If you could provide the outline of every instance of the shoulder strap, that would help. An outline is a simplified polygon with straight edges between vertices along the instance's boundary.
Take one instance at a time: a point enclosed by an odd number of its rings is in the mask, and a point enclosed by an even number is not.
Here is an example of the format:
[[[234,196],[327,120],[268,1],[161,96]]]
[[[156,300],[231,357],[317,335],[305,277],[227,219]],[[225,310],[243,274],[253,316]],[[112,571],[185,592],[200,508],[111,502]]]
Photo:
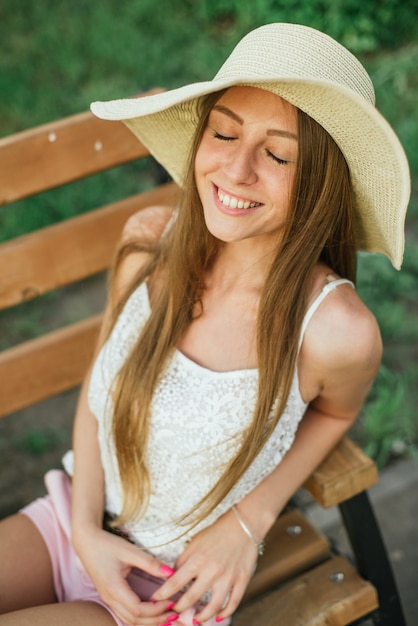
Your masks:
[[[337,287],[342,284],[349,284],[355,289],[354,283],[350,280],[343,278],[335,279],[325,284],[321,291],[315,299],[311,304],[306,312],[302,323],[299,341],[298,349],[300,350],[307,327],[313,315],[319,306],[326,297],[332,291]]]

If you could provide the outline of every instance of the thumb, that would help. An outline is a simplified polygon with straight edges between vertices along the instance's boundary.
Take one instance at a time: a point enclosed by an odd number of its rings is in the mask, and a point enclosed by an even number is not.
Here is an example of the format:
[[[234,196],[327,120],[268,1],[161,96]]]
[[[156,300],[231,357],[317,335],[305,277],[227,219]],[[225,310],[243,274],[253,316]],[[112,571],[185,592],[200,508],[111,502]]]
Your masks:
[[[144,601],[149,602],[156,590],[160,588],[164,581],[175,573],[175,570],[148,554],[144,554],[140,562],[140,567],[136,566],[132,567],[126,579],[131,591],[138,595]],[[166,607],[166,611],[170,607]]]
[[[148,573],[150,575],[162,579],[170,578],[176,571],[170,566],[148,553],[139,548],[136,548],[134,558],[132,558],[131,565],[133,568],[137,568]]]

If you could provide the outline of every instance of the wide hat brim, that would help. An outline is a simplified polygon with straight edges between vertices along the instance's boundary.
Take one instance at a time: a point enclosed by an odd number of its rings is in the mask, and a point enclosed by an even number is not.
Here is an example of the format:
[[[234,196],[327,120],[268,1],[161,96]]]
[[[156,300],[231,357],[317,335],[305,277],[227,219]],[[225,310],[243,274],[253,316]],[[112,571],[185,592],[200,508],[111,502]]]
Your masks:
[[[410,180],[408,163],[403,149],[394,131],[374,106],[372,88],[365,70],[349,52],[329,37],[311,28],[288,24],[271,24],[251,32],[246,39],[260,31],[280,26],[280,36],[289,32],[293,35],[314,33],[313,51],[298,37],[300,52],[293,57],[301,59],[301,49],[311,61],[309,71],[287,59],[280,72],[277,67],[261,72],[257,58],[257,68],[251,68],[250,60],[240,64],[236,52],[245,39],[240,43],[213,80],[196,83],[147,97],[91,103],[93,114],[103,119],[124,121],[180,186],[183,184],[193,139],[199,118],[199,101],[206,95],[233,86],[246,85],[268,90],[280,96],[312,117],[332,136],[344,155],[349,167],[359,221],[358,246],[360,250],[387,255],[396,269],[400,269],[404,250],[404,221],[410,195]],[[339,62],[336,51],[344,57],[345,65],[338,81],[324,64],[316,72],[312,55],[315,51],[323,62],[324,41],[334,54],[333,66]],[[283,50],[289,51],[289,38],[281,44]],[[334,80],[326,79],[327,70]],[[347,69],[347,57],[352,66]],[[323,46],[318,51],[318,40]]]

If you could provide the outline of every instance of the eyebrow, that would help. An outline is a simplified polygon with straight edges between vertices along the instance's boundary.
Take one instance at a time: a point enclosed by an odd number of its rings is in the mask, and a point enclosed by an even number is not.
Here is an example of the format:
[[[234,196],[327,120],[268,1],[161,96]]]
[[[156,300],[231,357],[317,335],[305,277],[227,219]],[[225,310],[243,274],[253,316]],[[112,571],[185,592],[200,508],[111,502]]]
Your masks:
[[[230,109],[224,106],[220,105],[215,105],[212,109],[222,113],[229,117],[241,125],[243,125],[244,121],[240,116]],[[298,138],[296,134],[289,131],[278,129],[267,129],[267,136],[278,136],[292,139],[297,141]]]

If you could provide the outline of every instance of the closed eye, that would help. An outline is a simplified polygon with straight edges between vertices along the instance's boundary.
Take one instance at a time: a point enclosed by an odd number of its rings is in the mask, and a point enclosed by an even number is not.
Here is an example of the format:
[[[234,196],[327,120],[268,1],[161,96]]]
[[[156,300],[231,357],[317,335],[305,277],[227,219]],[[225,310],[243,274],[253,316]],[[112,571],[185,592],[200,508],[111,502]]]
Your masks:
[[[210,127],[213,134],[213,137],[218,140],[228,142],[228,141],[232,141],[236,138],[220,134],[219,132],[214,129]]]
[[[212,127],[208,126],[212,132],[212,136],[216,139],[225,142],[231,142],[237,139],[234,137],[221,134]],[[280,165],[284,165],[290,162],[279,157],[278,157],[273,153],[269,150],[266,149],[267,156]]]
[[[271,151],[267,150],[266,151],[267,155],[273,160],[279,164],[282,165],[286,164],[290,161],[284,160],[282,159],[273,154]]]

